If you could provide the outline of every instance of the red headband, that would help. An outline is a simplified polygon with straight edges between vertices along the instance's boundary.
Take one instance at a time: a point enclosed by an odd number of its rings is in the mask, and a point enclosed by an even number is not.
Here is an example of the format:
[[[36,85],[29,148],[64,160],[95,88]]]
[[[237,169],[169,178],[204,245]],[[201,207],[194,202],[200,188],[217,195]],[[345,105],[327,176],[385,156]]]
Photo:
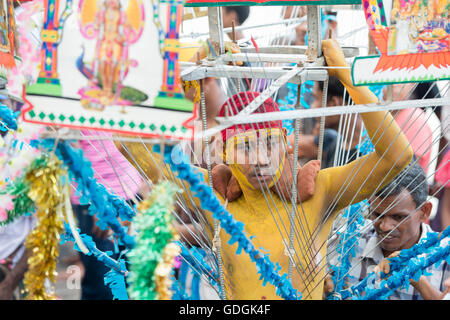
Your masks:
[[[228,110],[228,116],[235,116],[254,100],[260,94],[257,92],[252,92],[248,91],[246,92],[240,92],[234,95],[230,98],[221,106],[218,117],[226,117],[226,110]],[[240,133],[252,130],[265,129],[282,128],[282,121],[268,121],[270,122],[249,123],[245,124],[235,125],[221,131],[223,141],[225,142],[227,139]],[[278,105],[269,97],[265,102],[256,109],[253,113],[262,113],[280,111]]]

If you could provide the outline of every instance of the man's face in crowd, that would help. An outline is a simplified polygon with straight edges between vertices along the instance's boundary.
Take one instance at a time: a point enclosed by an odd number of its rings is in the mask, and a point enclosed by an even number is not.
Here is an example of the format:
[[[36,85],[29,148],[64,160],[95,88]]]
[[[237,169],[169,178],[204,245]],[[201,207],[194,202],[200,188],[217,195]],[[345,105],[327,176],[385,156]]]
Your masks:
[[[271,135],[265,134],[255,135],[256,131],[252,131],[253,135],[239,135],[233,144],[233,155],[231,155],[232,161],[240,166],[239,168],[251,186],[257,189],[267,188],[273,182],[277,180],[275,176],[283,158],[286,150],[284,145],[285,139],[284,133]],[[267,130],[259,130],[259,133],[267,133]],[[229,154],[226,159],[230,159]],[[230,150],[228,146],[226,150]]]
[[[370,217],[374,222],[374,227],[378,236],[378,240],[385,256],[395,251],[409,248],[418,242],[421,234],[421,223],[427,220],[431,211],[431,203],[426,202],[418,209],[411,195],[408,190],[404,188],[400,194],[387,197],[383,199],[379,198],[375,198],[370,204]]]

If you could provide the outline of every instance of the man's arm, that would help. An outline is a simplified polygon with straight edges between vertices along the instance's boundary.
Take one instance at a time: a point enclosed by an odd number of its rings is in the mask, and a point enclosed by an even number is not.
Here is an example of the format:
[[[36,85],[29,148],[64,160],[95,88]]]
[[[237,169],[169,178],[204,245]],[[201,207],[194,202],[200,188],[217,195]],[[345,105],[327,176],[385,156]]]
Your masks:
[[[417,282],[410,280],[411,285],[419,292],[424,300],[441,300],[445,296],[448,291],[442,292],[432,286],[425,276],[421,276]]]
[[[407,140],[389,112],[385,111],[362,113],[361,116],[368,134],[375,147],[375,151],[346,165],[323,170],[327,191],[328,204],[325,208],[332,205],[336,198],[334,209],[337,211],[367,198],[374,192],[385,186],[409,164],[413,156],[413,152]],[[367,87],[354,87],[349,69],[339,68],[341,69],[330,69],[328,74],[337,76],[346,88],[355,104],[370,104],[379,102],[377,98]],[[328,66],[341,67],[348,67],[343,52],[336,41],[331,39],[322,41],[323,52]]]
[[[450,291],[446,283],[447,289],[443,292],[432,286],[425,276],[422,275],[417,282],[412,279],[409,280],[410,284],[417,290],[424,300],[442,300],[446,294]],[[381,272],[385,274],[390,274],[390,263],[389,258],[397,257],[400,253],[400,251],[396,251],[390,255],[386,258],[385,258],[374,268],[374,272],[379,273]]]
[[[15,289],[23,278],[25,273],[28,269],[28,250],[25,250],[21,258],[15,266],[0,284],[0,300],[11,300],[13,297],[13,293]]]
[[[171,170],[170,166],[163,161],[160,154],[153,152],[153,144],[134,142],[120,142],[115,141],[116,147],[139,172],[143,172],[151,181],[154,185],[156,183],[161,179],[166,179],[178,185],[183,191],[181,195],[190,209],[194,210],[194,206],[199,209],[201,208],[199,199],[191,194],[188,183],[178,178],[176,174]],[[192,168],[203,175],[205,183],[208,183],[208,177],[207,170],[197,167]]]

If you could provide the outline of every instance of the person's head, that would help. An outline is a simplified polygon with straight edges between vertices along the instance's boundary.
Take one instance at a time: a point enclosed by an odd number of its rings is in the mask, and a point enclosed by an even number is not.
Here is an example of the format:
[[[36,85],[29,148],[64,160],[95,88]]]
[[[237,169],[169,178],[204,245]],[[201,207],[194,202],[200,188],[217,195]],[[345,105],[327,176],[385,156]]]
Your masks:
[[[285,155],[285,145],[286,133],[282,126],[282,121],[270,121],[257,123],[238,125],[233,126],[221,132],[224,145],[224,159],[229,166],[240,183],[247,183],[252,189],[259,189],[272,185],[278,180]],[[226,101],[221,108],[218,115],[220,117],[236,115],[254,100],[260,94],[257,92],[241,92]],[[261,106],[256,109],[254,113],[261,113],[279,111],[278,105],[269,97]]]
[[[222,11],[223,25],[224,28],[231,27],[232,25],[232,21],[234,21],[236,26],[239,26],[243,24],[247,19],[249,15],[250,10],[250,6],[225,6]]]
[[[336,38],[337,36],[337,12],[335,11],[325,11],[324,13],[326,18],[327,26],[326,34],[326,38]]]
[[[441,97],[439,89],[436,84],[435,82],[419,82],[413,91],[410,98],[413,99],[430,99],[439,98]]]
[[[329,78],[327,92],[327,100],[326,105],[327,107],[336,106],[341,106],[345,104],[350,104],[351,100],[348,94],[346,96],[346,101],[344,101],[344,96],[345,88],[337,77],[331,76]],[[313,91],[314,100],[311,106],[313,108],[322,108],[323,99],[324,83],[325,82],[319,81],[315,83]],[[337,128],[339,123],[340,115],[334,116],[327,116],[325,119],[325,127],[330,128]]]
[[[386,186],[375,194],[375,198],[370,201],[370,218],[374,220],[374,226],[383,252],[387,255],[395,251],[409,248],[415,244],[419,239],[421,234],[421,224],[429,218],[432,207],[431,203],[427,201],[428,191],[428,186],[425,172],[417,163],[411,164]]]

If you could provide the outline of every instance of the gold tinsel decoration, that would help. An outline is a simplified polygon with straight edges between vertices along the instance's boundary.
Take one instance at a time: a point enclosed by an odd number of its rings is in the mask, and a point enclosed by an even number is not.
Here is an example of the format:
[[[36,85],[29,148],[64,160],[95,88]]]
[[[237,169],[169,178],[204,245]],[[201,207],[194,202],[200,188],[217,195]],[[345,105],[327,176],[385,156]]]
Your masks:
[[[163,256],[163,260],[159,263],[155,269],[154,278],[155,286],[155,290],[157,293],[157,300],[171,300],[172,294],[170,289],[172,284],[172,280],[170,278],[174,262],[176,256],[180,255],[181,251],[180,247],[176,244],[172,242],[167,245],[164,250]]]
[[[65,172],[62,168],[62,162],[57,159],[55,155],[50,156],[44,156],[35,160],[26,174],[25,179],[31,188],[28,195],[35,203],[37,210],[36,215],[37,219],[37,223],[34,229],[27,237],[25,245],[30,253],[28,260],[28,264],[29,268],[24,277],[24,291],[27,300],[55,300],[56,296],[53,289],[47,290],[45,284],[47,278],[52,286],[55,283],[57,274],[56,269],[57,260],[59,253],[58,247],[60,234],[63,230],[63,226],[58,211],[61,210],[62,197],[62,187],[60,179]]]

